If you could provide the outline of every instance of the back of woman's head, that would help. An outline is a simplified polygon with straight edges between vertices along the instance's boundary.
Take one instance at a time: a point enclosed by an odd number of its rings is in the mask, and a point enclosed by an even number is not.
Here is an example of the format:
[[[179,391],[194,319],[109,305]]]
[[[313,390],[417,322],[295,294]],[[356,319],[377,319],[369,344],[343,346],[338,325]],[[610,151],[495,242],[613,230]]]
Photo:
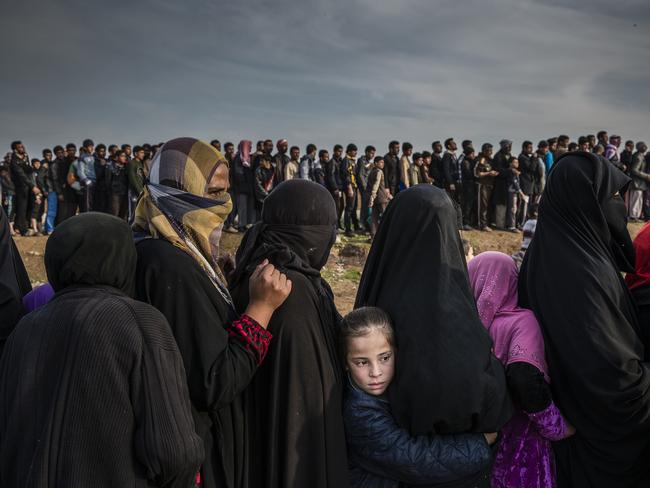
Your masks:
[[[131,229],[125,221],[106,214],[91,212],[73,217],[58,225],[47,242],[44,258],[48,279],[55,291],[74,285],[95,285],[110,286],[130,295],[134,293],[135,271],[137,257]]]

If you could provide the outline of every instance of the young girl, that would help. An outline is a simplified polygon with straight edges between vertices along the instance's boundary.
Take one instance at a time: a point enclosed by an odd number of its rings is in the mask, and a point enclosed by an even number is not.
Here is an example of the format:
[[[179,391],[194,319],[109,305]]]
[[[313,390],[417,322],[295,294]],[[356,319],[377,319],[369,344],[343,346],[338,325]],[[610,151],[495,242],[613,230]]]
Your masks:
[[[363,307],[348,314],[342,322],[340,337],[344,362],[348,375],[347,390],[344,402],[344,418],[350,470],[350,484],[352,488],[383,487],[398,487],[404,484],[433,485],[467,478],[469,483],[462,486],[487,486],[485,476],[480,474],[487,470],[491,461],[490,445],[496,440],[496,434],[468,434],[421,436],[411,436],[408,431],[398,426],[391,413],[390,405],[384,393],[391,383],[395,370],[395,347],[394,334],[390,318],[384,311],[374,307]]]
[[[516,263],[510,256],[497,252],[484,252],[475,257],[468,265],[469,276],[480,318],[493,340],[495,354],[505,366],[510,394],[518,410],[501,431],[502,435],[492,473],[492,488],[548,488],[556,486],[555,471],[551,443],[568,437],[575,433],[575,429],[565,420],[552,400],[542,334],[533,312],[518,307],[518,275]]]

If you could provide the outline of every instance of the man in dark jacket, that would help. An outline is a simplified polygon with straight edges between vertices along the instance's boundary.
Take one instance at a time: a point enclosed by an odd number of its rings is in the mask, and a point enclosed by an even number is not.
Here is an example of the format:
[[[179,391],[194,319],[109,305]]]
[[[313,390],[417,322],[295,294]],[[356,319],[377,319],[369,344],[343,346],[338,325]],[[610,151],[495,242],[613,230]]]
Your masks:
[[[68,174],[70,167],[76,160],[76,145],[69,142],[66,146],[65,155],[57,165],[58,175],[58,180],[61,186],[61,193],[57,192],[59,201],[56,223],[57,225],[76,214],[78,209],[79,199],[78,192],[68,184]]]
[[[432,153],[429,176],[433,179],[433,184],[440,188],[444,188],[444,179],[442,167],[442,159],[443,147],[439,140],[432,143]]]
[[[16,210],[15,225],[16,230],[24,236],[30,236],[35,234],[28,226],[31,215],[31,210],[30,203],[31,199],[30,194],[39,195],[41,192],[36,185],[31,177],[33,170],[29,158],[21,141],[15,141],[11,143],[12,155],[10,165],[11,177],[15,186],[15,206]]]
[[[98,144],[95,149],[95,166],[96,184],[94,200],[94,211],[109,213],[109,204],[110,192],[106,185],[107,180],[106,175],[108,161],[106,157],[107,147],[103,144]]]
[[[399,177],[398,171],[400,159],[399,160],[400,143],[394,140],[389,143],[389,152],[384,157],[384,169],[385,183],[386,187],[393,197],[395,195],[398,187]]]
[[[519,178],[520,186],[523,193],[526,197],[521,203],[518,213],[517,222],[525,222],[528,214],[528,205],[533,196],[534,190],[534,186],[538,170],[538,162],[534,155],[533,143],[530,141],[524,141],[522,144],[522,151],[518,158],[519,162],[519,169],[520,173]]]
[[[275,171],[275,183],[278,184],[285,180],[284,179],[285,167],[290,160],[290,158],[287,154],[289,147],[287,139],[281,139],[276,142],[277,153],[273,156],[272,165]]]
[[[468,144],[463,144],[463,153],[458,159],[458,164],[460,165],[462,177],[462,203],[463,229],[467,231],[472,230],[472,226],[477,224],[478,220],[476,214],[476,199],[477,189],[474,174],[474,167],[476,163],[476,155],[470,140]]]
[[[324,164],[326,186],[334,198],[336,205],[339,228],[341,228],[341,220],[345,207],[345,189],[341,180],[341,159],[343,147],[338,144],[333,147],[333,157],[328,161],[326,167]]]
[[[495,180],[492,196],[492,221],[498,229],[505,229],[506,223],[506,216],[508,193],[507,182],[507,178],[510,173],[510,161],[511,157],[512,141],[504,139],[500,141],[500,150],[495,154],[492,165],[494,170],[499,173]]]

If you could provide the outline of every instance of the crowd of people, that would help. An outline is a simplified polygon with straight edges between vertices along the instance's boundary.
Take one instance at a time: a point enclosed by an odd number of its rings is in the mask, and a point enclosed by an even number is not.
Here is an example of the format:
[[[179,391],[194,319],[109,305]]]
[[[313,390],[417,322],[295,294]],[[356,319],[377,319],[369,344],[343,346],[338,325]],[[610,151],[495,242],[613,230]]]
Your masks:
[[[209,143],[181,137],[162,144],[148,164],[142,191],[133,210],[132,222],[98,212],[83,212],[59,222],[48,239],[44,258],[49,284],[33,289],[14,243],[7,215],[0,210],[0,483],[1,487],[46,486],[86,487],[145,486],[232,488],[349,487],[639,488],[650,484],[650,223],[632,243],[627,227],[635,181],[598,152],[568,150],[552,162],[534,221],[527,222],[521,253],[514,258],[494,251],[465,257],[459,226],[465,193],[455,181],[438,186],[388,172],[385,157],[373,158],[374,178],[384,181],[386,197],[356,295],[355,310],[341,318],[322,270],[340,229],[341,207],[356,205],[358,185],[337,190],[317,182],[316,159],[300,162],[296,153],[283,165],[262,153],[256,166],[243,140],[231,161]],[[247,207],[237,175],[238,160],[274,182],[279,169],[308,176],[270,185],[261,207]],[[250,223],[233,262],[218,254],[222,229]],[[484,152],[473,169],[479,178],[503,168]],[[349,147],[344,167],[352,186],[357,181],[354,149]],[[323,179],[332,178],[330,158],[323,154]],[[499,213],[493,190],[488,221]],[[510,174],[520,171],[509,157]],[[256,218],[238,220],[251,209]],[[398,160],[397,144],[388,155]],[[515,212],[505,201],[505,216]],[[351,210],[345,222],[355,223]]]
[[[263,201],[282,182],[293,178],[313,181],[325,187],[335,199],[339,227],[348,237],[358,233],[374,235],[388,203],[400,191],[418,184],[430,184],[446,190],[454,202],[460,226],[465,230],[479,229],[488,232],[495,228],[519,233],[527,220],[536,214],[548,173],[559,157],[568,152],[592,152],[602,156],[633,179],[626,203],[631,221],[650,219],[650,199],[648,195],[650,176],[650,156],[643,141],[628,141],[621,147],[621,137],[601,131],[595,135],[580,136],[575,143],[566,135],[539,141],[536,148],[531,141],[524,141],[519,154],[514,153],[511,140],[502,140],[496,153],[491,143],[483,143],[478,151],[471,140],[462,141],[460,150],[453,138],[433,142],[430,149],[415,153],[412,143],[391,141],[384,156],[377,155],[375,146],[366,146],[361,154],[356,144],[335,145],[331,153],[312,144],[307,144],[304,154],[284,138],[274,144],[271,140],[258,141],[254,152],[251,141],[243,140],[236,146],[231,141],[223,144],[223,154],[230,167],[229,191],[234,209],[225,225],[225,232],[244,232],[260,219]],[[10,219],[12,232],[28,235],[49,234],[57,223],[79,212],[96,211],[109,213],[132,222],[138,198],[142,192],[153,156],[162,145],[96,145],[88,138],[77,152],[76,144],[69,144],[42,151],[43,159],[29,158],[21,141],[15,141],[0,168],[0,189],[3,205]],[[221,141],[213,140],[210,145],[222,152]]]

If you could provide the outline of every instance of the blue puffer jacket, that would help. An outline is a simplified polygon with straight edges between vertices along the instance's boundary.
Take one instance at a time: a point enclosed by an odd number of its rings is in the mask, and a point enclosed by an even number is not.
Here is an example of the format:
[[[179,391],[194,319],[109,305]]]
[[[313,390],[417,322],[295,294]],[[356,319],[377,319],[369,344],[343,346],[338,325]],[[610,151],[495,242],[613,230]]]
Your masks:
[[[349,379],[344,405],[344,417],[350,469],[350,484],[352,488],[396,488],[410,485],[444,487],[462,487],[489,486],[489,470],[492,460],[491,449],[482,434],[433,435],[412,437],[407,431],[397,425],[392,415],[389,403],[385,397],[372,396],[364,392]]]

